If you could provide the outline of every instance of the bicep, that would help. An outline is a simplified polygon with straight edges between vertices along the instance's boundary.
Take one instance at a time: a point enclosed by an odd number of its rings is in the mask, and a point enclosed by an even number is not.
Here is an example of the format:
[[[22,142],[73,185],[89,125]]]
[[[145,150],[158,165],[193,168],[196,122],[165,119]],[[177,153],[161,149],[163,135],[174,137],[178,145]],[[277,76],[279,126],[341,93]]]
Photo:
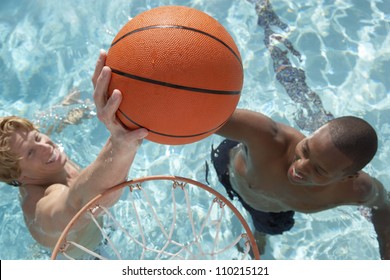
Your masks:
[[[231,117],[222,128],[217,131],[217,134],[230,139],[238,141],[243,142],[249,145],[253,144],[260,145],[267,144],[263,142],[273,141],[278,133],[278,127],[277,123],[270,118],[260,113],[255,112],[246,110],[237,109]]]

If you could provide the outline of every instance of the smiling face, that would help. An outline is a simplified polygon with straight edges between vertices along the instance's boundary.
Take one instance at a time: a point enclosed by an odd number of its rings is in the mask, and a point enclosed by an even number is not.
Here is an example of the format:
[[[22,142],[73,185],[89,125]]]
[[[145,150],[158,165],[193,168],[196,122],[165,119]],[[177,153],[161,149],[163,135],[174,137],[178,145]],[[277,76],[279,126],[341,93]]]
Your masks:
[[[67,159],[64,153],[60,151],[57,145],[55,145],[47,135],[43,134],[36,130],[29,131],[19,130],[14,132],[11,138],[11,151],[20,158],[19,165],[21,170],[21,174],[19,179],[22,183],[28,180],[44,180],[53,176],[62,170],[66,163]]]
[[[332,141],[328,125],[325,125],[315,132],[312,136],[305,138],[298,143],[295,149],[295,158],[288,171],[287,175],[290,182],[295,185],[325,185],[340,181],[352,174],[347,174],[346,171],[353,163],[350,159],[338,150]]]

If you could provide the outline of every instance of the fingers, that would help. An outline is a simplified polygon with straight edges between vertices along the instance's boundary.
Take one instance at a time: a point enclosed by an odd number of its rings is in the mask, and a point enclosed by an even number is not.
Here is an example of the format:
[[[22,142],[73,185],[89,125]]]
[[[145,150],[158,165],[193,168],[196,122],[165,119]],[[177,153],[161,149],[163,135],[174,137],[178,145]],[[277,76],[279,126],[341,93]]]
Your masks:
[[[104,110],[104,114],[108,116],[106,117],[113,118],[111,119],[115,118],[115,115],[120,105],[122,99],[122,95],[120,91],[116,89],[117,90],[114,90],[111,96],[108,100],[105,106]]]
[[[107,91],[111,76],[111,70],[109,67],[105,66],[102,70],[96,82],[96,86],[94,91],[94,95],[93,95],[98,115],[101,114],[102,111],[106,105],[107,101]]]
[[[131,131],[132,135],[133,138],[137,140],[141,140],[145,138],[145,136],[146,138],[149,132],[147,129],[143,128],[141,128]]]
[[[104,50],[100,50],[99,58],[98,59],[96,64],[94,73],[92,77],[92,82],[95,89],[97,82],[97,81],[100,74],[105,64],[106,59],[107,55],[106,51]]]
[[[96,107],[97,115],[98,119],[105,124],[106,128],[110,131],[111,137],[128,140],[121,143],[134,145],[134,143],[138,146],[149,133],[147,129],[142,128],[131,131],[124,127],[116,117],[116,113],[120,105],[122,99],[122,95],[120,91],[116,89],[108,99],[107,93],[111,77],[111,69],[107,66],[104,65],[107,57],[107,53],[101,49],[92,78],[92,82],[94,87],[94,94],[93,96]]]
[[[143,128],[138,128],[140,129],[132,130],[133,131],[126,130],[126,139],[127,144],[132,145],[129,147],[134,147],[134,144],[137,148],[141,144],[144,138],[147,137],[148,133],[149,133],[147,129]]]

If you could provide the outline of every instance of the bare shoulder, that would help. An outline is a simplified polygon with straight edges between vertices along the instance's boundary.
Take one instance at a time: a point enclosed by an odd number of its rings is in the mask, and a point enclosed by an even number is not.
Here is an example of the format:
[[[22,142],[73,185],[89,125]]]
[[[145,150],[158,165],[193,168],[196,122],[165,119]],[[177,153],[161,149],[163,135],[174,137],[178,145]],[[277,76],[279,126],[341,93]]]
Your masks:
[[[65,208],[69,206],[67,202],[68,192],[69,189],[68,186],[61,184],[53,184],[45,189],[44,192],[43,196],[41,198],[37,203],[37,210],[35,211],[40,211],[46,214],[49,213],[53,213],[53,209],[58,209]]]
[[[20,200],[26,225],[31,234],[36,241],[45,246],[52,247],[58,237],[58,233],[65,227],[70,218],[72,213],[68,213],[66,202],[67,191],[68,187],[66,185],[54,184],[46,188],[41,186],[28,185],[20,188]]]
[[[68,188],[66,185],[58,184],[54,184],[46,188],[39,186],[27,186],[20,190],[21,198],[21,205],[25,218],[26,222],[29,227],[33,227],[37,226],[41,227],[42,224],[46,224],[49,220],[50,216],[57,212],[63,212],[64,207],[67,207],[66,203],[67,192]]]
[[[359,176],[355,179],[352,181],[351,188],[352,193],[356,199],[357,201],[355,202],[363,204],[370,200],[375,193],[375,187],[373,183],[372,178],[367,174],[363,172],[359,172]]]
[[[361,197],[361,201],[363,205],[370,207],[374,207],[379,208],[383,206],[384,204],[388,204],[387,195],[388,197],[387,191],[379,180],[363,172],[362,171],[355,184],[357,190]]]
[[[378,206],[385,202],[387,195],[385,189],[380,181],[364,172],[359,172],[359,176],[351,182],[349,190],[351,194],[351,198],[358,204],[363,205],[369,207]]]
[[[35,215],[36,204],[44,197],[45,193],[45,189],[39,186],[26,186],[24,187],[20,187],[19,191],[20,197],[20,201],[23,212],[26,217]]]

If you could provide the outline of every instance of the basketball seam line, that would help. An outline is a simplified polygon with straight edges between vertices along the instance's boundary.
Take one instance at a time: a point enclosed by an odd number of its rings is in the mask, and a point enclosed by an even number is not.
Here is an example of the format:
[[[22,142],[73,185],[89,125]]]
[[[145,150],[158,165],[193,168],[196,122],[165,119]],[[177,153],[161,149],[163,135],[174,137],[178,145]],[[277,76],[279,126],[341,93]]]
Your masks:
[[[140,32],[151,29],[166,28],[179,29],[183,29],[199,33],[207,36],[217,41],[225,46],[229,51],[233,53],[233,54],[239,62],[242,68],[242,62],[240,58],[231,47],[224,42],[218,38],[204,31],[189,27],[178,25],[155,25],[153,26],[149,26],[133,30],[125,34],[112,43],[111,46],[112,47],[120,41],[126,37],[138,32]]]
[[[177,89],[195,92],[211,94],[230,95],[238,95],[242,92],[240,91],[231,91],[215,90],[199,88],[184,86],[170,83],[151,79],[135,75],[128,73],[123,72],[119,70],[111,68],[111,72],[124,77],[140,81],[163,86]]]
[[[218,129],[223,126],[226,122],[225,120],[223,123],[212,129],[205,132],[200,133],[196,134],[188,135],[175,135],[167,134],[148,129],[149,133],[157,134],[158,135],[167,137],[178,138],[188,138],[200,136],[207,134]],[[140,128],[145,128],[131,119],[124,113],[119,109],[118,108],[118,112],[119,112],[129,121]]]

